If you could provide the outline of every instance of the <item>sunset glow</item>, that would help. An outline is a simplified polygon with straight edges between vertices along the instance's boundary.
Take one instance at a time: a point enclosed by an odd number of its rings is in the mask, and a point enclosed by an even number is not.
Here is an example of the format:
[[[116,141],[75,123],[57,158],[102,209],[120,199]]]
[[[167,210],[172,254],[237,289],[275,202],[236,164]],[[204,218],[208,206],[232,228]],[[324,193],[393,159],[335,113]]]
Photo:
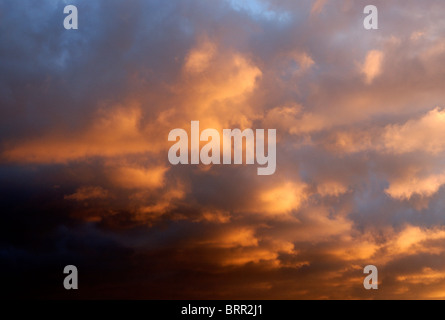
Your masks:
[[[443,0],[377,0],[372,3],[383,13],[377,31],[363,28],[363,2],[346,0],[331,1],[237,0],[199,1],[195,0],[67,1],[79,7],[79,29],[65,31],[63,23],[65,1],[0,0],[0,86],[1,274],[6,275],[5,285],[12,295],[20,295],[31,278],[34,285],[23,295],[44,298],[65,297],[57,274],[66,264],[76,265],[82,273],[81,298],[196,299],[445,299],[445,25],[442,17],[445,7]],[[241,164],[171,164],[167,155],[174,142],[168,140],[169,132],[178,127],[189,133],[197,120],[201,130],[211,128],[222,134],[225,128],[276,130],[276,169],[266,176],[257,174],[258,163],[247,165],[244,157]],[[374,264],[379,270],[379,290],[363,289],[363,267]],[[201,148],[206,144],[198,139],[195,145]]]

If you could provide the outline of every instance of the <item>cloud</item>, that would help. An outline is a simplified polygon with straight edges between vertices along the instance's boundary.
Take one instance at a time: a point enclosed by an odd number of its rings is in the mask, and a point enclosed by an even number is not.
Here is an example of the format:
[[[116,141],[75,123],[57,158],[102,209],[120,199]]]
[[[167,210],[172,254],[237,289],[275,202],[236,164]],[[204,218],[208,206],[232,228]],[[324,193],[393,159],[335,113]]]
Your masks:
[[[403,153],[421,151],[433,154],[436,154],[444,150],[445,145],[444,141],[445,133],[444,125],[445,121],[445,112],[437,107],[418,119],[409,120],[402,125],[390,125],[385,128],[385,132],[383,133],[384,147],[388,150],[395,153]]]
[[[77,189],[76,192],[70,195],[66,195],[65,194],[64,199],[70,200],[83,201],[90,199],[106,199],[108,196],[108,191],[102,188],[103,187],[85,186],[87,187],[82,187]]]
[[[383,153],[397,154],[395,155],[417,152],[427,153],[434,156],[439,154],[444,151],[444,145],[442,137],[444,136],[443,125],[445,112],[437,107],[421,115],[408,120],[402,124],[388,124],[385,126],[377,126],[369,128],[365,130],[356,128],[348,129],[333,130],[326,142],[326,146],[333,150],[351,153],[360,152],[368,150],[372,150]]]
[[[101,111],[96,120],[85,130],[79,133],[71,132],[67,133],[62,131],[50,133],[42,137],[35,138],[28,141],[11,143],[3,153],[3,157],[6,161],[13,162],[36,163],[64,163],[75,160],[98,156],[105,157],[112,157],[127,154],[147,152],[153,151],[154,147],[149,138],[148,133],[141,129],[139,123],[141,115],[141,110],[137,107],[128,106],[124,107],[118,107],[110,112]]]
[[[133,189],[148,188],[156,188],[160,187],[164,185],[164,176],[168,168],[164,167],[148,168],[150,169],[133,167],[122,166],[110,170],[110,178],[113,184],[120,187],[125,188]]]
[[[311,10],[311,14],[318,14],[322,11],[325,6],[327,2],[327,0],[316,0],[312,6]]]
[[[289,214],[293,210],[298,210],[305,198],[306,198],[305,187],[305,183],[284,182],[280,186],[274,187],[264,191],[260,193],[258,205],[259,205],[256,209],[257,211],[266,213],[272,215],[285,215]]]
[[[329,122],[321,115],[315,114],[308,112],[307,113],[303,112],[303,106],[292,104],[280,107],[276,107],[268,111],[264,121],[269,127],[279,128],[283,131],[296,135],[300,134],[309,133],[322,130],[329,126]]]
[[[317,186],[317,192],[322,196],[338,196],[347,192],[348,188],[339,182],[333,181],[327,181]]]
[[[438,192],[439,188],[445,183],[445,174],[441,174],[437,175],[432,175],[424,177],[418,177],[415,175],[408,175],[390,183],[390,186],[384,191],[392,197],[400,200],[409,199],[414,195],[418,195],[426,197],[429,197]]]
[[[434,270],[430,268],[426,267],[421,272],[414,274],[404,275],[397,277],[397,280],[401,282],[415,284],[425,284],[429,285],[433,283],[438,282],[445,279],[445,273],[440,270]],[[437,296],[437,293],[433,293],[430,297],[434,298],[440,298],[444,296],[444,292]]]
[[[412,251],[419,252],[423,251],[430,252],[432,249],[428,247],[427,242],[432,240],[445,239],[445,230],[439,228],[429,229],[424,229],[419,227],[411,226],[407,226],[403,231],[399,233],[391,246],[395,254],[406,254],[412,252]]]
[[[241,247],[258,246],[258,239],[254,236],[255,231],[250,228],[236,228],[234,229],[230,229],[226,231],[225,230],[222,234],[218,234],[212,239],[205,240],[202,244],[220,248],[228,248]]]
[[[226,211],[216,210],[211,210],[203,212],[202,216],[197,219],[198,222],[204,221],[218,223],[226,223],[230,222],[231,217],[230,212]]]
[[[81,14],[80,29],[72,32],[61,28],[64,1],[42,0],[38,7],[29,0],[0,2],[0,29],[5,38],[0,44],[0,131],[1,271],[8,276],[4,291],[20,297],[64,298],[51,270],[74,263],[82,270],[84,287],[79,293],[82,298],[207,299],[271,299],[443,298],[444,294],[444,172],[444,89],[444,23],[440,23],[445,6],[442,1],[381,2],[378,7],[387,19],[378,34],[363,29],[363,5],[353,1],[225,1],[215,2],[188,0],[123,2],[115,0],[75,1]],[[191,120],[199,120],[201,129],[248,128],[277,128],[277,172],[270,177],[258,177],[253,166],[169,166],[167,133],[174,128],[189,129]],[[378,265],[381,284],[377,293],[362,290],[364,265]]]
[[[215,44],[207,40],[203,40],[203,43],[200,44],[200,47],[192,49],[189,53],[186,59],[185,63],[184,68],[187,72],[194,73],[198,73],[202,72],[208,68],[212,58],[215,54],[216,49]]]
[[[166,192],[164,192],[154,200],[153,200],[148,203],[143,202],[146,198],[150,198],[150,194],[142,192],[134,194],[131,197],[132,202],[140,203],[140,207],[137,208],[136,212],[132,215],[132,219],[140,223],[145,224],[153,224],[162,219],[162,215],[163,215],[173,210],[177,207],[176,202],[180,200],[184,199],[186,193],[183,186],[179,184],[175,186],[171,186]],[[209,219],[211,218],[207,216]]]
[[[365,77],[365,81],[367,84],[371,84],[375,78],[379,76],[381,74],[382,70],[382,65],[384,57],[384,55],[382,51],[376,50],[373,50],[369,51],[366,57],[365,61],[361,67],[361,71],[364,75]]]

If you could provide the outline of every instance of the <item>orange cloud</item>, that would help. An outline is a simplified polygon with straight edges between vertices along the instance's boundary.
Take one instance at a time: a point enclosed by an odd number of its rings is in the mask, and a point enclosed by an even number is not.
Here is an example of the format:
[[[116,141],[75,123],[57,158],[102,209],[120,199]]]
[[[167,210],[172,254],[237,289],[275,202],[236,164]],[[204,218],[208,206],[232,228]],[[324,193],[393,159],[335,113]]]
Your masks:
[[[410,254],[422,252],[432,252],[433,248],[427,245],[426,241],[436,240],[440,240],[445,239],[445,230],[438,228],[433,228],[429,229],[408,225],[405,229],[400,232],[390,244],[390,250],[395,254]],[[441,248],[439,252],[444,252],[445,248]]]
[[[167,167],[158,167],[150,168],[123,166],[110,169],[109,170],[110,179],[114,185],[123,188],[131,189],[156,188],[162,187],[164,184],[164,176],[168,169]]]
[[[402,124],[390,124],[383,127],[375,126],[365,130],[361,129],[353,128],[345,130],[338,130],[331,132],[327,147],[332,150],[350,153],[360,152],[368,150],[376,151],[387,154],[397,154],[397,155],[415,152],[422,152],[436,155],[445,150],[445,111],[437,107],[417,118],[411,119]]]
[[[422,151],[435,154],[445,150],[445,110],[440,110],[439,108],[435,108],[419,119],[408,120],[404,125],[391,125],[386,127],[383,136],[383,141],[385,149],[398,154],[417,151]]]
[[[230,222],[231,217],[230,212],[216,209],[217,210],[213,210],[209,209],[205,211],[204,211],[201,216],[197,219],[195,221],[199,222],[203,221],[217,223],[226,223]]]
[[[198,47],[191,50],[186,58],[184,68],[186,72],[195,73],[200,73],[208,69],[212,59],[215,54],[216,50],[216,45],[208,40],[202,40]]]
[[[235,126],[242,127],[251,127],[252,121],[260,117],[258,110],[254,110],[247,102],[257,85],[257,81],[263,76],[260,69],[241,53],[223,48],[216,49],[218,45],[204,37],[190,51],[183,66],[184,72],[181,79],[174,87],[174,92],[183,98],[173,107],[173,111],[168,119],[174,127],[183,127],[192,120],[199,119],[203,127],[219,130]]]
[[[179,184],[175,186],[172,186],[153,201],[150,202],[150,204],[142,204],[137,208],[135,212],[132,216],[133,220],[137,221],[151,225],[164,215],[167,211],[172,210],[176,207],[176,201],[184,198],[185,194],[183,185]],[[134,194],[131,198],[134,201],[141,202],[143,203],[149,195],[144,192]]]
[[[10,143],[3,153],[3,157],[9,161],[31,163],[64,163],[74,160],[98,156],[107,157],[155,151],[156,140],[151,139],[141,126],[141,108],[135,105],[122,107],[117,107],[109,111],[102,110],[97,114],[94,122],[84,131],[79,133],[73,132],[56,132],[24,142]]]
[[[445,271],[441,270],[435,270],[429,267],[424,267],[421,272],[411,273],[407,274],[403,274],[396,277],[396,280],[403,284],[408,284],[423,285],[421,286],[436,284],[434,283],[440,284],[444,282],[445,278]],[[431,292],[428,296],[431,298],[445,298],[445,291],[435,292]]]
[[[382,51],[376,50],[372,50],[370,51],[369,51],[366,57],[365,61],[361,67],[361,71],[364,75],[365,77],[365,81],[367,84],[371,84],[375,78],[379,76],[381,74],[382,70],[382,66],[384,55]]]
[[[312,6],[311,11],[311,15],[314,14],[320,14],[327,2],[327,0],[316,0],[314,4]]]
[[[414,174],[408,174],[404,177],[398,178],[391,182],[389,187],[385,191],[387,194],[396,199],[403,200],[408,200],[414,195],[419,195],[425,197],[429,197],[438,192],[439,188],[445,183],[445,174],[431,175],[423,177],[419,177]]]
[[[360,260],[364,261],[368,260],[376,261],[372,258],[376,253],[380,247],[380,246],[373,242],[368,240],[349,237],[347,237],[347,240],[343,239],[338,243],[337,247],[332,250],[328,251],[331,254],[335,255],[336,257],[345,261],[355,261]]]
[[[258,240],[255,236],[255,229],[248,227],[241,227],[237,228],[230,228],[225,230],[221,233],[215,235],[213,238],[202,241],[201,244],[210,245],[208,246],[219,248],[231,248],[240,247],[258,246]]]
[[[347,192],[348,192],[348,188],[341,183],[336,181],[327,181],[317,186],[317,192],[322,196],[338,196]]]
[[[282,215],[288,215],[290,211],[299,209],[302,203],[306,198],[305,187],[307,186],[303,183],[298,183],[287,181],[289,182],[283,182],[282,185],[263,191],[259,196],[258,206],[255,207],[257,211],[266,213],[266,214],[279,216]]]
[[[280,131],[286,131],[291,134],[295,134],[310,133],[322,130],[329,126],[329,121],[324,116],[313,113],[306,113],[302,111],[303,107],[297,104],[288,104],[288,105],[272,108],[265,116],[264,122],[268,127],[275,128],[280,128]]]
[[[223,257],[222,264],[224,266],[239,266],[244,265],[248,263],[264,263],[270,268],[277,268],[281,266],[281,262],[278,258],[281,253],[295,254],[294,247],[292,243],[276,241],[275,243],[271,243],[267,245],[259,246],[237,248],[228,253]],[[301,263],[301,262],[292,266],[292,267],[297,268],[304,266],[308,262]]]
[[[108,197],[108,191],[102,188],[103,187],[85,186],[87,187],[82,187],[76,190],[77,191],[73,194],[64,196],[64,199],[71,200],[82,201],[90,199],[104,199]]]

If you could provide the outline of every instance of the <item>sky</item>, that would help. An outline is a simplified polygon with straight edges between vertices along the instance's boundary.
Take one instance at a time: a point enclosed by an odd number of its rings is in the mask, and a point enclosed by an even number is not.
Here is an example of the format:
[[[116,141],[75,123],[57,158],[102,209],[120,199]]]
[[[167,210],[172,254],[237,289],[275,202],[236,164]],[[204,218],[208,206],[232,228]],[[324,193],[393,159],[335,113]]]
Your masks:
[[[168,0],[94,0],[0,0],[0,278],[3,293],[10,297],[46,299],[355,299],[445,299],[445,63],[445,3],[440,0],[417,1],[287,0]],[[190,122],[199,119],[201,128],[277,129],[277,166],[274,175],[258,176],[256,165],[170,165],[168,133],[175,128],[190,130]],[[63,289],[63,267],[74,264],[79,270],[79,290]],[[379,9],[379,30],[365,30],[363,8],[370,3]],[[363,289],[363,268],[369,264],[378,267],[378,290]],[[63,8],[70,3],[78,8],[78,30],[65,30]]]

